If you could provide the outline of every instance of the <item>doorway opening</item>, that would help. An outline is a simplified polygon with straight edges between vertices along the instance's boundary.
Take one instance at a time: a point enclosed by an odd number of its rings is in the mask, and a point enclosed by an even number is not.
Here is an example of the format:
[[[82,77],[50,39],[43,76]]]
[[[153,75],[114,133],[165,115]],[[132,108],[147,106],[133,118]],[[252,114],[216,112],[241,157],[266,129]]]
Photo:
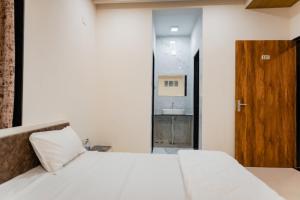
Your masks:
[[[165,10],[159,10],[153,11],[153,67],[152,102],[152,147],[153,153],[162,153],[175,154],[180,149],[201,149],[202,137],[201,129],[202,125],[201,79],[202,73],[201,66],[201,62],[202,24],[202,9],[169,9]]]

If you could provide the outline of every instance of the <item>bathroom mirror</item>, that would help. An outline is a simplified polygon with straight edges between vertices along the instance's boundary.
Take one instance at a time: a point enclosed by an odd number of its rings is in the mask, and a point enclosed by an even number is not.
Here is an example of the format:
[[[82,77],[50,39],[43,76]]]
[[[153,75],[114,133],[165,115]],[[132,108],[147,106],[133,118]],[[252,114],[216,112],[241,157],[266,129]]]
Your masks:
[[[159,75],[158,78],[158,96],[186,96],[187,75]]]

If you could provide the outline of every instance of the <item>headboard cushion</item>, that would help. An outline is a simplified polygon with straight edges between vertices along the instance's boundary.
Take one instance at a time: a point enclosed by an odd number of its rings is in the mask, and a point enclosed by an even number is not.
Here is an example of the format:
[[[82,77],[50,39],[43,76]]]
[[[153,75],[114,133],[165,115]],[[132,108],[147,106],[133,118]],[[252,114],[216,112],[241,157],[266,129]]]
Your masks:
[[[29,138],[30,135],[35,132],[56,130],[60,130],[69,125],[69,122],[58,122],[60,123],[55,123],[43,126],[35,127],[24,130],[25,129],[15,128],[15,130],[20,130],[15,132],[11,134],[3,136],[0,132],[0,184],[26,172],[31,169],[41,164],[40,163],[30,143]],[[13,130],[14,128],[10,129]]]

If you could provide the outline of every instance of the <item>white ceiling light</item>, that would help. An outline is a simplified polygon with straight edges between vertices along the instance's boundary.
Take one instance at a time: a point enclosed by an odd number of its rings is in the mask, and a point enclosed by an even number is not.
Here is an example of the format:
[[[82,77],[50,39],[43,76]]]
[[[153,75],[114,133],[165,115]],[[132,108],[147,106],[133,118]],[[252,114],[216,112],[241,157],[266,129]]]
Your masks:
[[[176,43],[176,41],[170,41],[171,46],[172,45],[175,45]]]
[[[177,26],[172,26],[170,29],[171,32],[178,32],[179,31],[179,27]]]

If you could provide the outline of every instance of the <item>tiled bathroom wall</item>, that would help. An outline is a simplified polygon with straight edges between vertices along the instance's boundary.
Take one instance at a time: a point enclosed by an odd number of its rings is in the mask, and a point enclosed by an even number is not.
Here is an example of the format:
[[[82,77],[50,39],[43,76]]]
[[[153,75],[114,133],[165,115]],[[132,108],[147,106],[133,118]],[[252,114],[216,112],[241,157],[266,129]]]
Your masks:
[[[154,114],[157,115],[161,114],[161,110],[167,108],[172,108],[172,101],[174,104],[174,108],[185,109],[185,115],[193,115],[193,69],[191,57],[190,36],[181,36],[179,37],[156,37],[155,62],[155,82],[154,84],[155,88],[154,92],[155,96],[154,107]],[[177,97],[162,96],[158,96],[158,75],[180,75],[187,75],[187,96]]]

